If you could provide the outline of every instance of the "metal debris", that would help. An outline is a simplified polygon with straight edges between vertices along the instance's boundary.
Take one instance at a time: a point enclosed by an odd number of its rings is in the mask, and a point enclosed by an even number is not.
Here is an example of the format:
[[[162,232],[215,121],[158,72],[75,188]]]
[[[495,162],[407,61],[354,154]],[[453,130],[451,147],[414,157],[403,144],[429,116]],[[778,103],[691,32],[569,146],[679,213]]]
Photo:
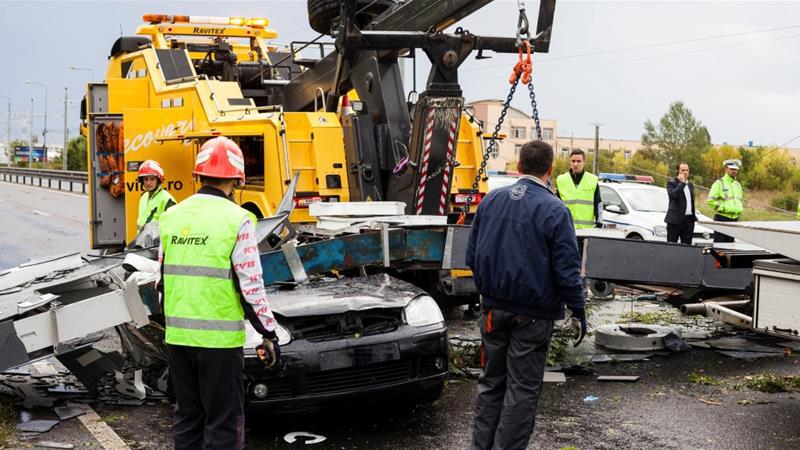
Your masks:
[[[85,412],[82,408],[74,406],[58,406],[54,408],[56,414],[61,421],[65,421],[78,416],[85,414]]]
[[[596,363],[619,362],[624,362],[647,361],[654,354],[646,353],[648,354],[643,353],[641,354],[615,354],[593,355],[590,362]]]
[[[57,425],[61,421],[55,420],[33,420],[17,424],[16,429],[22,432],[42,433],[47,432]]]
[[[609,381],[630,382],[634,382],[639,380],[641,376],[636,376],[614,375],[603,375],[597,377],[597,381]]]
[[[141,400],[146,398],[146,389],[144,384],[142,381],[142,369],[137,369],[134,373],[134,379],[132,384],[121,371],[115,371],[115,377],[116,383],[115,387],[116,391],[124,395]]]
[[[717,352],[723,355],[734,358],[739,359],[751,359],[767,357],[772,357],[781,356],[783,353],[765,352],[743,351],[739,351],[717,350]]]
[[[544,373],[543,382],[548,383],[562,383],[566,382],[566,377],[563,372],[547,371]]]
[[[663,342],[665,347],[669,350],[675,352],[687,351],[692,348],[679,336],[673,332],[672,332],[663,337]]]
[[[50,441],[41,441],[34,443],[38,448],[39,447],[50,449],[73,449],[74,445],[67,443],[58,442]]]

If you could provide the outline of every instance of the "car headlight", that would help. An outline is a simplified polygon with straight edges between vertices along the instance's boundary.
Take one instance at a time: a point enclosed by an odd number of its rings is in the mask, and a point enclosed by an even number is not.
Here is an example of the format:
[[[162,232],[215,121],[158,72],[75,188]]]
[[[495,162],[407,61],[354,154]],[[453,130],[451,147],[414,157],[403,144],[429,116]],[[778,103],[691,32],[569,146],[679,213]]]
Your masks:
[[[442,323],[444,319],[440,309],[432,297],[425,295],[421,295],[411,300],[404,309],[406,323],[412,326],[418,327]]]
[[[656,236],[666,238],[667,236],[667,231],[665,226],[660,225],[656,225],[655,227],[654,225],[654,233]]]
[[[246,340],[245,347],[251,349],[262,343],[262,337],[252,326],[247,320],[245,323]],[[287,328],[279,324],[278,325],[275,331],[278,338],[279,345],[283,346],[289,344],[292,338],[291,333]]]

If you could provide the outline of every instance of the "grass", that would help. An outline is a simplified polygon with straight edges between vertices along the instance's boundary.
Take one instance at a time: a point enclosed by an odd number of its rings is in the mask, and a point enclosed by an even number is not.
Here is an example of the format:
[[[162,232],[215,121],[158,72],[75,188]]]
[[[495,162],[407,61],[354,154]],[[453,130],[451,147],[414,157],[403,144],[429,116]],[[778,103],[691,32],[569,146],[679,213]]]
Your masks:
[[[671,323],[679,316],[675,311],[656,311],[643,313],[636,311],[630,311],[619,316],[619,322],[634,322],[648,324]]]
[[[688,377],[690,382],[694,384],[697,384],[714,386],[722,384],[722,382],[716,378],[712,376],[699,373],[695,372],[691,372]]]
[[[791,392],[800,390],[800,377],[796,376],[780,376],[766,373],[753,376],[746,376],[744,382],[738,386],[766,393]]]
[[[0,448],[6,448],[11,445],[10,439],[13,435],[16,429],[17,417],[17,412],[12,402],[11,398],[3,396],[4,397],[0,397]]]
[[[743,214],[739,219],[741,221],[775,221],[796,220],[795,210],[788,213],[781,212],[770,208],[772,198],[781,193],[777,191],[753,191],[744,193],[745,202]],[[713,219],[714,212],[706,204],[707,192],[700,192],[696,199],[695,204],[697,210],[708,217]]]
[[[102,416],[100,419],[105,422],[109,424],[114,423],[112,422],[123,420],[123,421],[128,419],[128,415],[127,414],[119,413],[109,413],[109,414]]]

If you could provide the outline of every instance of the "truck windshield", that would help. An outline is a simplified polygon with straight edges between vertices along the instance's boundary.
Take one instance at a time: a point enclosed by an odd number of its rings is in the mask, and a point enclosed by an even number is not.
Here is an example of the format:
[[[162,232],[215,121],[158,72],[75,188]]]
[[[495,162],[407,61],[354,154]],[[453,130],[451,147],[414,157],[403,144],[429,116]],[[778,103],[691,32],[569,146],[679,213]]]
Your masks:
[[[637,188],[620,188],[621,193],[628,201],[633,209],[637,211],[650,212],[666,212],[668,208],[668,196],[665,190],[649,188]]]

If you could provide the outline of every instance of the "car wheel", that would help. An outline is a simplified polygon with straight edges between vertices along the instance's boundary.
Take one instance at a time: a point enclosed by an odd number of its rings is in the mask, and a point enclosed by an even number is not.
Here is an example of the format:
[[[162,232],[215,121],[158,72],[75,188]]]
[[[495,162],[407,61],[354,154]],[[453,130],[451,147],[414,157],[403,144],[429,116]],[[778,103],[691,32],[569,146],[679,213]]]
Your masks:
[[[632,233],[626,236],[627,239],[638,240],[643,240],[643,238],[640,234],[636,233]]]

